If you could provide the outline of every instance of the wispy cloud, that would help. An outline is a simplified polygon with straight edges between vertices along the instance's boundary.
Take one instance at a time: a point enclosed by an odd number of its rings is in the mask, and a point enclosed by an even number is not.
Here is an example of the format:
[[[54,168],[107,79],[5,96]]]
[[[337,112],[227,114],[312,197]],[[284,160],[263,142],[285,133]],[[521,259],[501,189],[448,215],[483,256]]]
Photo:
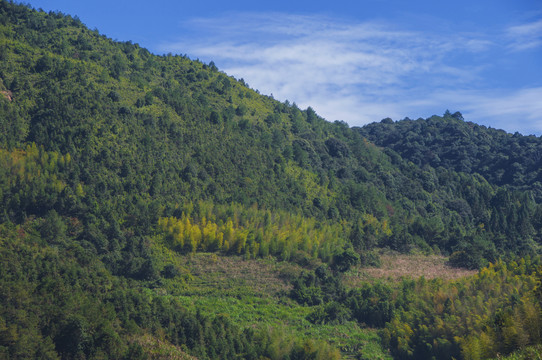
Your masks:
[[[207,61],[214,60],[221,70],[238,78],[243,78],[253,87],[280,100],[294,101],[301,107],[311,106],[321,115],[330,120],[345,120],[351,125],[360,125],[387,117],[395,118],[429,116],[435,113],[441,114],[447,108],[467,111],[473,115],[486,117],[497,113],[498,106],[492,103],[495,94],[484,95],[483,91],[476,92],[476,100],[480,105],[479,111],[472,100],[473,86],[484,82],[481,73],[488,64],[481,62],[470,62],[463,59],[474,55],[479,57],[497,47],[496,41],[482,34],[433,34],[400,28],[381,22],[354,23],[317,15],[261,14],[237,13],[220,18],[192,20],[186,27],[197,30],[197,36],[181,39],[175,43],[161,44],[161,51],[187,53]],[[539,109],[529,101],[534,101],[528,89],[524,93],[505,96],[507,101],[501,102],[500,115],[514,116],[514,107],[522,114]],[[541,22],[527,26],[510,28],[507,36],[514,39],[535,37],[537,26],[542,26]],[[539,116],[528,113],[527,118]],[[535,95],[541,89],[533,89]]]
[[[540,134],[542,131],[542,101],[542,87],[528,88],[509,91],[497,90],[460,90],[454,91],[446,90],[435,94],[431,97],[430,101],[434,103],[448,103],[450,107],[461,108],[461,111],[466,119],[494,128],[503,129],[512,133],[518,131],[524,134]]]
[[[542,19],[537,21],[515,26],[509,27],[507,30],[507,35],[511,42],[509,45],[510,48],[517,51],[521,51],[536,48],[542,45]]]

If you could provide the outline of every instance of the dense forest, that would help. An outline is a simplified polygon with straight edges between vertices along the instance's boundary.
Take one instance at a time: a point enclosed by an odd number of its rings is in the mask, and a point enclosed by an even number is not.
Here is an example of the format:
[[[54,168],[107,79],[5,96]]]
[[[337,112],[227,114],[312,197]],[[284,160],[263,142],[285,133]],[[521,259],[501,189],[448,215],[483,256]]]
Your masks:
[[[539,202],[542,198],[542,174],[541,170],[542,150],[542,139],[533,135],[523,136],[517,132],[514,134],[465,121],[459,112],[452,114],[447,110],[443,117],[436,116],[426,119],[411,120],[407,119],[395,122],[390,119],[385,119],[378,123],[373,123],[358,129],[361,134],[371,141],[380,146],[392,149],[405,159],[421,167],[428,165],[433,168],[445,167],[460,172],[481,174],[490,183],[518,190],[529,190]]]
[[[279,102],[218,70],[214,63],[205,64],[180,55],[155,55],[131,42],[115,42],[95,30],[89,30],[77,17],[34,9],[8,1],[0,0],[0,317],[0,357],[61,359],[232,358],[258,359],[409,358],[489,358],[540,343],[542,323],[540,308],[542,197],[538,171],[540,138],[514,135],[465,122],[459,113],[396,123],[388,119],[359,129],[342,122],[328,123],[311,108],[301,109],[294,103]],[[480,270],[477,275],[456,281],[405,279],[399,282],[369,281],[353,287],[345,284],[345,276],[353,267],[378,266],[381,250],[405,253],[441,254],[454,266]],[[241,286],[226,293],[193,285],[205,275],[197,274],[193,264],[211,253],[210,268],[224,259],[280,267],[282,290],[271,293]],[[225,297],[248,316],[244,321],[206,301]],[[267,308],[281,309],[291,321],[273,322],[261,314]],[[369,331],[377,335],[371,346],[361,346],[354,335]],[[326,333],[330,326],[348,333],[341,340]],[[245,309],[251,301],[258,311]],[[185,303],[197,297],[199,305]]]

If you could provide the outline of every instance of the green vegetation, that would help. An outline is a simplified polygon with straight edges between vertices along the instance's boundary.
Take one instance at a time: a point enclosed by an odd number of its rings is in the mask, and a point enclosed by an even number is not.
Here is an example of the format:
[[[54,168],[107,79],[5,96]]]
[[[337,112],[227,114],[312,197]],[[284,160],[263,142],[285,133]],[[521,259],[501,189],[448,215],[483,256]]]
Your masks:
[[[435,357],[441,359],[463,358],[468,359],[486,359],[529,345],[540,343],[542,321],[539,291],[541,277],[540,260],[523,259],[518,263],[512,262],[508,264],[501,262],[481,270],[476,276],[455,282],[447,283],[437,280],[404,282],[401,294],[396,303],[397,309],[394,319],[387,324],[382,334],[384,341],[390,348],[397,359],[414,359]]]
[[[526,347],[526,348],[515,352],[508,356],[499,356],[495,359],[510,360],[538,360],[542,359],[542,346],[538,345],[536,346]]]
[[[480,174],[491,183],[517,190],[531,190],[535,199],[540,200],[542,196],[540,165],[542,146],[542,140],[534,135],[523,136],[518,133],[514,134],[465,121],[459,112],[452,114],[448,111],[442,116],[433,116],[427,119],[410,120],[410,119],[394,122],[387,118],[378,123],[373,123],[358,129],[361,134],[378,145],[391,149],[402,157],[421,167],[428,165],[433,168],[445,167],[459,172]]]
[[[197,358],[202,359],[332,359],[341,357],[363,359],[414,358],[488,358],[540,343],[540,251],[542,219],[536,158],[537,139],[495,131],[463,122],[456,113],[417,122],[384,122],[353,130],[342,122],[328,123],[310,108],[303,110],[288,102],[280,103],[217,70],[216,66],[173,55],[155,56],[136,44],[115,42],[64,14],[31,10],[26,6],[0,0],[0,333],[0,358],[95,359]],[[379,249],[390,252],[445,255],[454,266],[481,270],[472,276],[456,280],[430,279],[358,280],[359,267],[380,266]],[[463,139],[447,145],[448,130]],[[515,158],[503,159],[512,148]],[[378,140],[390,133],[394,140]],[[419,128],[399,128],[416,124]]]
[[[324,221],[317,221],[313,218],[308,218],[283,212],[262,211],[255,208],[245,209],[239,206],[217,206],[200,202],[198,206],[199,213],[191,217],[192,202],[187,204],[187,212],[182,211],[180,218],[172,217],[158,219],[158,229],[165,233],[163,242],[170,248],[182,253],[201,251],[208,251],[221,252],[228,254],[244,254],[246,258],[265,257],[272,255],[287,261],[309,262],[313,259],[318,258],[330,262],[336,250],[345,246],[345,240],[340,236],[344,230],[340,224],[334,223],[326,225]]]

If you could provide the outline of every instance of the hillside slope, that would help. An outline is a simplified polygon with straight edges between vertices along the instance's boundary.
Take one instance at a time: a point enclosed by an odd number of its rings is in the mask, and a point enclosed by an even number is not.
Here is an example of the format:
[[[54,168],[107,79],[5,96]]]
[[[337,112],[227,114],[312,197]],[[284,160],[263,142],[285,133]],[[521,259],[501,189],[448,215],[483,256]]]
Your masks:
[[[42,196],[35,196],[15,185],[2,191],[8,217],[17,222],[30,215],[42,216],[53,209],[63,216],[76,216],[82,220],[86,229],[93,227],[94,238],[105,237],[102,230],[111,227],[137,228],[136,233],[147,234],[161,216],[180,216],[186,203],[202,201],[292,212],[326,222],[346,221],[351,234],[342,236],[344,241],[353,241],[359,250],[385,245],[403,251],[416,247],[436,247],[446,252],[453,252],[464,239],[473,239],[481,224],[489,235],[514,235],[514,243],[496,244],[503,251],[530,251],[532,239],[538,239],[537,206],[526,194],[517,193],[488,184],[485,179],[443,168],[426,170],[409,164],[394,154],[378,149],[342,122],[328,123],[309,109],[302,111],[296,106],[263,96],[217,70],[213,64],[207,65],[178,56],[155,56],[135,44],[114,42],[86,28],[78,21],[62,15],[33,12],[3,3],[1,84],[13,99],[2,98],[0,139],[7,151],[22,150],[22,156],[5,153],[7,157],[25,158],[26,147],[36,145],[40,153],[49,157],[47,173],[53,175],[62,185]],[[519,218],[509,219],[509,212],[521,214]],[[493,259],[496,254],[484,254],[485,258]],[[328,252],[323,258],[330,259],[334,254]]]
[[[371,290],[384,299],[379,307],[365,300],[366,293],[345,288],[340,275],[356,264],[378,263],[376,248],[389,248],[400,252],[418,251],[450,254],[453,264],[476,269],[502,256],[535,255],[541,242],[542,206],[527,192],[500,186],[481,176],[446,167],[420,167],[388,149],[379,148],[345,123],[325,121],[310,108],[303,110],[288,102],[279,102],[220,72],[213,63],[204,64],[184,56],[155,56],[136,44],[116,42],[85,27],[78,19],[58,13],[46,13],[0,0],[0,304],[0,358],[147,358],[162,340],[168,350],[201,358],[339,358],[339,352],[323,340],[319,326],[349,322],[344,331],[359,331],[362,323],[382,327],[392,319],[396,297],[386,286]],[[283,334],[273,328],[237,322],[225,314],[209,315],[209,308],[188,310],[177,295],[193,278],[189,260],[196,252],[278,260],[302,266],[283,276],[292,288],[291,293],[273,294],[272,305],[287,312],[304,307],[300,327],[314,327],[318,330],[289,330]],[[364,349],[342,345],[343,354],[362,357]],[[532,281],[520,295],[529,300],[534,287]],[[247,294],[236,288],[229,299],[243,299]],[[257,310],[253,312],[254,324],[265,324]]]

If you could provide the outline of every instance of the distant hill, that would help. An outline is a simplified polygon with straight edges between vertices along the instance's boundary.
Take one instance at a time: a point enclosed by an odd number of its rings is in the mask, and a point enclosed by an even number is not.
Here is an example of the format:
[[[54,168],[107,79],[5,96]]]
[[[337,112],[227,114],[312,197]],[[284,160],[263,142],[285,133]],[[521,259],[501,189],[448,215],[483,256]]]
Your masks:
[[[539,202],[542,198],[542,139],[533,135],[525,136],[518,133],[513,134],[465,121],[460,113],[451,114],[447,112],[443,117],[433,116],[427,119],[405,120],[394,122],[389,119],[367,125],[359,129],[360,134],[380,146],[392,149],[406,159],[421,167],[428,165],[434,168],[442,167],[459,172],[480,174],[492,184],[520,190],[530,190]]]

